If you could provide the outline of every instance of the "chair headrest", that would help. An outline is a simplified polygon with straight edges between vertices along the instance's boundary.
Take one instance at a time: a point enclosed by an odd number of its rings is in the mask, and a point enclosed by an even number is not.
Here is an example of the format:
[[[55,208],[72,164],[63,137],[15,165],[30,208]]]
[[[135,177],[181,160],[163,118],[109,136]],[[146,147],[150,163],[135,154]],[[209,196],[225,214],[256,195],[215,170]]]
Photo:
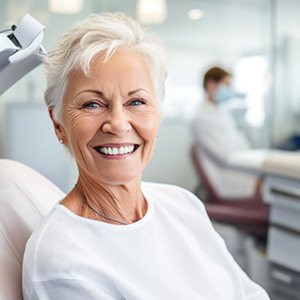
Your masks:
[[[34,229],[38,227],[44,217],[60,199],[64,198],[64,193],[51,182],[35,171],[26,166],[11,160],[0,159],[0,279],[0,299],[21,299],[21,275],[23,254],[27,240]]]

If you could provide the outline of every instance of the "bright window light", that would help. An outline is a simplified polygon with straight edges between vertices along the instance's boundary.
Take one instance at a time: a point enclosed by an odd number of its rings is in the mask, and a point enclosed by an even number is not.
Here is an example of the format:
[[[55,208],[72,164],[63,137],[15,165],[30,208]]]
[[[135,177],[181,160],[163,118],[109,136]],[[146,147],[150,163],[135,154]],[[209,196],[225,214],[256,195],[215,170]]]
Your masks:
[[[245,98],[247,109],[246,116],[246,120],[248,124],[254,127],[262,127],[265,119],[264,102],[265,93],[267,88],[267,63],[265,57],[261,56],[250,56],[242,58],[238,61],[234,74],[235,73],[234,81],[235,89],[242,92],[246,94],[246,100]]]
[[[54,13],[65,14],[76,14],[82,11],[83,5],[83,1],[81,0],[48,0],[48,6],[50,11]]]
[[[167,90],[166,97],[163,104],[164,117],[171,118],[179,118],[187,120],[192,120],[195,116],[197,108],[199,96],[199,90],[197,86],[190,85],[174,86],[169,88],[167,83]]]
[[[203,11],[202,11],[198,9],[191,9],[188,13],[188,17],[192,20],[198,20],[202,18],[203,16]]]
[[[137,18],[141,23],[148,24],[155,24],[162,23],[165,21],[166,15],[166,5],[165,0],[138,0],[137,5]]]

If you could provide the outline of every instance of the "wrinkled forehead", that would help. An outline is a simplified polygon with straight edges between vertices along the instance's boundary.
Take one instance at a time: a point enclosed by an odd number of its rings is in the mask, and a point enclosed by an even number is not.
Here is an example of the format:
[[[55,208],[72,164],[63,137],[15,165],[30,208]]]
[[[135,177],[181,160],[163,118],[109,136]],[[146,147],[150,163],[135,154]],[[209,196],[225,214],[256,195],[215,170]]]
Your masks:
[[[104,54],[102,53],[94,57],[90,64],[90,68],[88,74],[79,68],[76,69],[71,72],[68,77],[68,83],[66,91],[67,95],[78,93],[79,90],[84,89],[99,89],[104,93],[112,95],[115,92],[121,92],[127,94],[130,90],[142,89],[146,91],[154,97],[155,93],[153,78],[148,62],[141,54],[131,51],[118,51],[113,54],[106,62],[103,58]]]

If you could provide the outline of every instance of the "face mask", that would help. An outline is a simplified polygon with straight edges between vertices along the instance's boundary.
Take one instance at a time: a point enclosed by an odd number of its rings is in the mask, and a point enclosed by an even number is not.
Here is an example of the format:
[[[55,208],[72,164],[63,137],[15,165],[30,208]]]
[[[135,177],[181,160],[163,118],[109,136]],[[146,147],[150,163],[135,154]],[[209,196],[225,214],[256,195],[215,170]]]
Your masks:
[[[220,85],[217,89],[216,93],[215,98],[216,103],[220,104],[226,102],[235,96],[234,90],[233,92],[228,86],[224,85]]]
[[[216,96],[215,94],[215,99],[216,103],[221,104],[233,98],[236,98],[243,99],[247,96],[245,94],[239,93],[236,92],[226,85],[222,84],[217,89]]]

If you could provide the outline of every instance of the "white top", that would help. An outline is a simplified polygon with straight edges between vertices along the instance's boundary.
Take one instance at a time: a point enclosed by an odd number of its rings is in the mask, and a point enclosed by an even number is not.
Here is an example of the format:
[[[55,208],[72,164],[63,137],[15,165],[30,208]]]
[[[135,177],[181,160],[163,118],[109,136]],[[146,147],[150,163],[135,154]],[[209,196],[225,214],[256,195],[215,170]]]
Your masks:
[[[248,278],[235,262],[227,250],[224,242],[214,230],[201,201],[188,191],[174,186],[149,183],[143,183],[142,190],[148,204],[148,209],[144,217],[137,222],[127,225],[114,225],[77,216],[59,203],[47,217],[41,227],[32,235],[27,244],[23,264],[23,288],[24,300],[68,299],[73,300],[91,299],[104,300],[168,300],[211,300],[264,300],[269,298],[264,290]]]
[[[232,197],[234,198],[249,197],[254,195],[257,183],[257,176],[251,174],[229,169],[226,164],[232,155],[233,157],[235,153],[250,150],[251,146],[243,133],[237,128],[234,120],[230,113],[221,107],[213,104],[206,100],[201,107],[194,123],[194,137],[196,142],[199,146],[199,158],[203,162],[203,166],[211,183],[217,194],[221,197]]]

